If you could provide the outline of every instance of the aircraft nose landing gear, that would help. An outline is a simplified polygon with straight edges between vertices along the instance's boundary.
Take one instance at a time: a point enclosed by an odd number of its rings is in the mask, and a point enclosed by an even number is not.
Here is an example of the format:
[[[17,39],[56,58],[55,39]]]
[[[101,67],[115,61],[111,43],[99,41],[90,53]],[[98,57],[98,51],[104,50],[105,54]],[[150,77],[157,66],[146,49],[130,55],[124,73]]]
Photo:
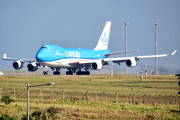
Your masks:
[[[48,75],[48,70],[47,72],[48,67],[46,66],[44,66],[43,76],[44,75]]]
[[[48,71],[43,71],[44,76],[45,75],[48,75]]]

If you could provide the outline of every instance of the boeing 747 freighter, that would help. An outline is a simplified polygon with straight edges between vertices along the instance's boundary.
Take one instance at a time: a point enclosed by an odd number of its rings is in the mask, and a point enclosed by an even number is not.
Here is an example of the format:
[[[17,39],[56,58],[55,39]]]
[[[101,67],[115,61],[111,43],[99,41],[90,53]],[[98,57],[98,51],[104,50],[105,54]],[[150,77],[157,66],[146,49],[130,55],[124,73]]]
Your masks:
[[[4,54],[3,59],[3,60],[7,60],[14,61],[12,65],[14,69],[19,70],[24,67],[23,63],[28,62],[27,66],[28,70],[29,71],[33,72],[37,70],[39,66],[44,66],[45,70],[42,74],[47,75],[48,73],[46,69],[48,67],[49,67],[53,70],[53,74],[56,75],[60,75],[60,70],[61,68],[65,68],[67,69],[66,74],[69,75],[73,75],[74,72],[78,75],[88,75],[90,74],[89,70],[98,70],[102,69],[104,65],[108,65],[108,62],[111,61],[120,65],[121,62],[125,62],[125,64],[129,67],[133,67],[137,65],[137,61],[142,58],[163,57],[170,56],[175,54],[177,50],[170,54],[154,55],[143,56],[125,57],[108,58],[110,55],[126,53],[127,52],[132,52],[134,51],[116,52],[111,53],[108,49],[108,45],[110,33],[111,22],[107,22],[96,46],[94,49],[83,49],[65,48],[55,45],[48,44],[42,45],[36,55],[36,60],[21,59],[15,58],[7,58],[6,54]]]

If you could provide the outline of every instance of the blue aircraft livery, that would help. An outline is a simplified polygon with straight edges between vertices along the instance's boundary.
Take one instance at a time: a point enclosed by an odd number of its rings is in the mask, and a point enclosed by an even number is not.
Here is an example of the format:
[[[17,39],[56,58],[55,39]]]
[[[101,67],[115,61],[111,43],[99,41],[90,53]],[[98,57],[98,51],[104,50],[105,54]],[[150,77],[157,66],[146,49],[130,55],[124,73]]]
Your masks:
[[[49,74],[48,73],[47,69],[49,66],[52,70],[54,75],[60,75],[60,70],[61,68],[65,68],[67,69],[66,74],[69,75],[73,75],[74,72],[78,75],[88,75],[90,74],[89,70],[98,70],[102,69],[104,65],[108,65],[109,63],[107,62],[111,61],[120,65],[121,62],[125,62],[125,64],[129,67],[133,67],[137,65],[137,61],[142,58],[163,57],[170,56],[175,54],[177,50],[170,54],[153,55],[141,56],[127,57],[123,57],[109,58],[110,55],[120,54],[125,53],[137,51],[137,50],[128,51],[120,52],[115,52],[111,53],[108,49],[109,38],[110,34],[111,22],[107,21],[105,26],[96,46],[94,49],[86,49],[64,48],[56,45],[46,44],[41,46],[36,55],[36,60],[28,59],[11,58],[7,58],[7,57],[6,53],[5,55],[4,53],[3,60],[8,60],[13,61],[12,65],[14,69],[19,70],[23,68],[25,62],[28,62],[27,69],[28,67],[28,71],[32,72],[37,71],[38,67],[43,66],[45,69],[43,73],[45,75]]]
[[[67,59],[94,59],[92,60],[97,59],[101,59],[106,58],[105,54],[110,53],[109,50],[102,50],[86,49],[78,49],[68,48],[64,48],[54,45],[46,44],[48,45],[43,45],[37,53],[36,56],[36,60],[39,62],[43,61],[44,62],[51,62],[56,60]]]

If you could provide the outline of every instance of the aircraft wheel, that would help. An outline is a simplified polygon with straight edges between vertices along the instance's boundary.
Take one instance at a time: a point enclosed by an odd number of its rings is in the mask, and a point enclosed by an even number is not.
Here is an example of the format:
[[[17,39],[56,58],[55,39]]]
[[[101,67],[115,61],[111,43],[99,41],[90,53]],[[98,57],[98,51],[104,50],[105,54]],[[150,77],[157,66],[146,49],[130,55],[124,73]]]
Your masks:
[[[81,71],[77,71],[76,74],[77,75],[81,75]]]
[[[56,71],[55,72],[54,70],[53,75],[60,75],[60,72]]]
[[[90,75],[90,72],[88,71],[86,71],[86,75]]]
[[[48,75],[48,71],[44,71],[43,73],[44,75]]]
[[[77,73],[75,74],[80,75],[89,75],[91,73],[88,71],[77,71]]]
[[[73,72],[71,71],[66,71],[66,75],[73,75]]]

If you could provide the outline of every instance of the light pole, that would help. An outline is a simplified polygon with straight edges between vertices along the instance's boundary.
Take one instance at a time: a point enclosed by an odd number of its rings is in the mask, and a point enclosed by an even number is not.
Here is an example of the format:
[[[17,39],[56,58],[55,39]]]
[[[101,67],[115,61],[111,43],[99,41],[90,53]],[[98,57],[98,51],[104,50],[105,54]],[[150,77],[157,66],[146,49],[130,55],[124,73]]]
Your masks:
[[[127,56],[127,25],[130,23],[126,22],[124,23],[125,25],[125,53],[126,51],[125,56],[126,58]],[[127,66],[125,64],[125,74],[127,75],[128,74],[127,70]]]
[[[27,83],[27,120],[29,120],[29,87],[33,87],[42,86],[47,86],[55,84],[54,82],[52,82],[42,85],[37,85],[29,86],[29,83]]]
[[[157,55],[158,47],[157,49],[158,45],[157,34],[157,25],[160,23],[154,23],[155,27],[155,55]],[[157,76],[158,72],[158,59],[159,58],[155,57],[155,62],[156,66],[155,64],[156,69],[155,73]]]

